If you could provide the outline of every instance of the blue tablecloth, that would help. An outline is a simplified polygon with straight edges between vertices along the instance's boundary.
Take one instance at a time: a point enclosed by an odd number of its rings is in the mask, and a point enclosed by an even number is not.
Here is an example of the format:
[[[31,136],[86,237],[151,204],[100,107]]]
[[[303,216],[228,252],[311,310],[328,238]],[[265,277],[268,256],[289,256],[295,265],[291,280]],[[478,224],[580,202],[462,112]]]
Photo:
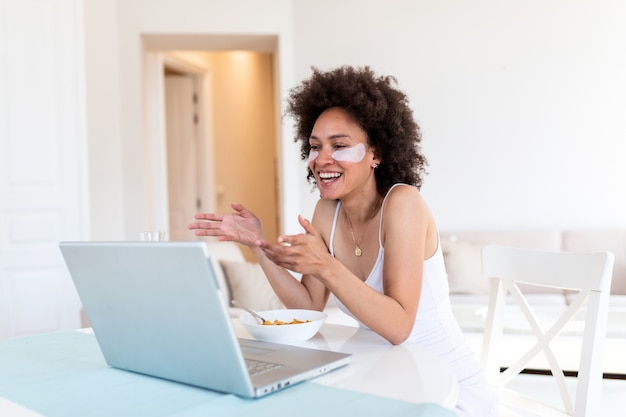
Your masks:
[[[289,417],[358,415],[363,416],[407,416],[452,417],[454,413],[439,406],[431,404],[416,404],[305,382],[261,399],[251,400],[115,369],[106,365],[94,336],[74,331],[62,331],[7,340],[0,343],[0,396],[49,417],[129,416],[172,417],[202,416]]]

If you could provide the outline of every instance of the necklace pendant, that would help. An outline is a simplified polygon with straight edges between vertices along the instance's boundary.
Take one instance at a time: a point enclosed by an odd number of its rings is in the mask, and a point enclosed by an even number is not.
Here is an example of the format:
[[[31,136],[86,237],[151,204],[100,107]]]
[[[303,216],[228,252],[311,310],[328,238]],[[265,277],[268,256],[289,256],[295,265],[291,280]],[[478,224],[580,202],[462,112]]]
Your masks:
[[[354,254],[358,257],[360,257],[362,254],[362,250],[357,244],[354,251]]]

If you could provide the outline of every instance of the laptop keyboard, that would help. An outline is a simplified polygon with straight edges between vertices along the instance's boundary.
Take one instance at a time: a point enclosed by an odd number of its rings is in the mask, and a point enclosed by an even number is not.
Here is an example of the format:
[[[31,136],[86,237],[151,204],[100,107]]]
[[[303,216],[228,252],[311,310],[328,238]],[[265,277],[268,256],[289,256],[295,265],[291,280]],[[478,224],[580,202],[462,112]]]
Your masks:
[[[284,365],[274,363],[266,362],[258,360],[250,359],[246,358],[245,361],[249,372],[251,376],[259,375],[281,367]]]

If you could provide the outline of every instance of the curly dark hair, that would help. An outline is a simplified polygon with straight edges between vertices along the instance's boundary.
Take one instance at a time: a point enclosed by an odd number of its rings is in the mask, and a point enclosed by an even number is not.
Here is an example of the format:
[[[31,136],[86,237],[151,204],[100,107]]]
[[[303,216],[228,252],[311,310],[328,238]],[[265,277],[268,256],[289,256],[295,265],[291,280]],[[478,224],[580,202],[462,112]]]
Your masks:
[[[355,121],[366,133],[368,144],[375,149],[376,156],[382,160],[375,172],[378,192],[384,196],[394,183],[404,183],[414,185],[419,189],[422,184],[422,177],[426,172],[427,161],[420,151],[421,133],[408,104],[407,95],[395,88],[397,81],[394,76],[378,76],[367,66],[359,68],[344,66],[324,73],[313,66],[313,75],[291,91],[287,103],[286,115],[291,115],[295,120],[296,137],[294,141],[301,141],[301,158],[306,161],[310,150],[309,139],[315,123],[321,113],[332,107],[340,107],[349,113]],[[315,185],[313,173],[309,168],[307,179]]]

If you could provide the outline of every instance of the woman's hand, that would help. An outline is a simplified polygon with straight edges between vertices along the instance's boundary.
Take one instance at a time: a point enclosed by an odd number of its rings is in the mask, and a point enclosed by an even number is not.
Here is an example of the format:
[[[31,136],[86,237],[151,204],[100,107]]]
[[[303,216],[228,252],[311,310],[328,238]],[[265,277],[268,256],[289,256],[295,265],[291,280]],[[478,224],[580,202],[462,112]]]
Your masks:
[[[278,244],[273,244],[266,241],[260,241],[256,243],[261,248],[266,257],[275,264],[300,274],[307,275],[319,276],[322,269],[328,264],[329,252],[327,247],[320,235],[310,222],[300,215],[298,221],[306,233],[296,235],[282,236],[278,237]]]
[[[195,236],[211,236],[218,237],[220,241],[234,241],[249,246],[253,246],[259,241],[265,239],[260,220],[253,213],[248,210],[241,204],[234,203],[230,205],[236,213],[222,214],[207,213],[201,214],[196,214],[194,218],[201,221],[189,224],[188,228],[195,231]]]

